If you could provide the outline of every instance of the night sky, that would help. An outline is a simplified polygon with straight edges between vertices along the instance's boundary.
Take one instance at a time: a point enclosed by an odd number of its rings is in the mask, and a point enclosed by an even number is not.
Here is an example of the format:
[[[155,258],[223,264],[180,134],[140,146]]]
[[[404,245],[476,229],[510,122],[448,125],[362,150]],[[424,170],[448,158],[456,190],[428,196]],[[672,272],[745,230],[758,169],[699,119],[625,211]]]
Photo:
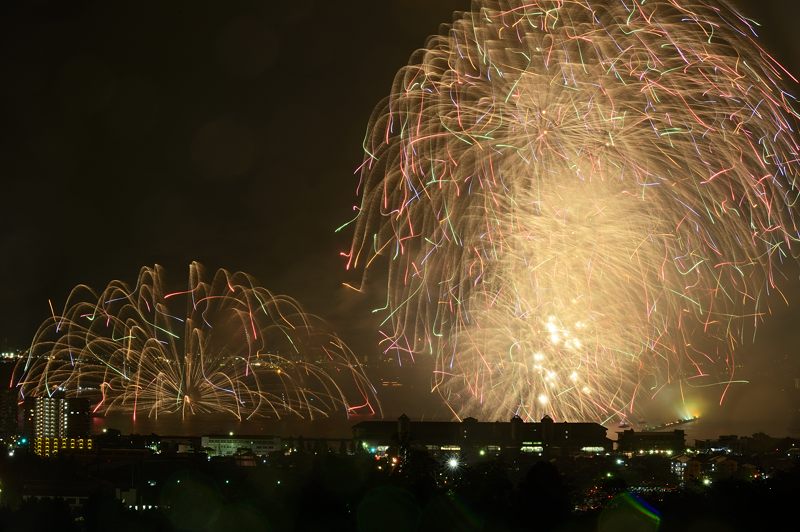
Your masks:
[[[197,260],[211,270],[220,267],[248,272],[273,291],[292,295],[313,311],[333,320],[349,307],[340,284],[347,279],[339,252],[349,247],[347,235],[335,235],[334,229],[352,217],[356,182],[355,170],[362,160],[361,141],[372,109],[389,91],[393,75],[455,9],[467,7],[468,1],[426,2],[360,0],[343,2],[292,1],[278,6],[273,2],[17,2],[17,8],[3,4],[0,55],[3,126],[0,139],[0,168],[4,177],[1,282],[3,317],[0,334],[12,346],[26,347],[38,323],[49,315],[48,297],[58,309],[72,286],[82,282],[101,290],[112,278],[133,282],[141,265],[162,264],[178,289],[185,285],[189,262]],[[372,346],[376,332],[362,331]]]
[[[72,286],[82,282],[100,290],[113,278],[134,282],[140,266],[162,264],[177,289],[185,286],[189,262],[197,259],[211,272],[220,267],[248,272],[270,290],[297,298],[310,310],[333,322],[357,351],[377,352],[376,319],[368,312],[372,302],[340,286],[359,277],[345,271],[339,252],[348,248],[350,234],[334,234],[334,229],[352,217],[362,138],[372,109],[389,92],[394,74],[454,10],[469,8],[469,0],[397,0],[183,1],[106,2],[4,1],[0,7],[0,66],[0,172],[2,176],[2,228],[0,232],[0,347],[26,347],[38,324],[49,315],[48,298],[58,310]],[[723,418],[793,407],[773,394],[775,375],[786,375],[786,366],[797,372],[799,282],[796,269],[787,270],[790,307],[775,305],[776,318],[762,327],[754,345],[743,348],[754,382],[745,392],[735,392]],[[747,14],[762,23],[762,40],[790,71],[800,74],[799,6],[791,1],[740,2]],[[765,393],[756,411],[747,406]]]

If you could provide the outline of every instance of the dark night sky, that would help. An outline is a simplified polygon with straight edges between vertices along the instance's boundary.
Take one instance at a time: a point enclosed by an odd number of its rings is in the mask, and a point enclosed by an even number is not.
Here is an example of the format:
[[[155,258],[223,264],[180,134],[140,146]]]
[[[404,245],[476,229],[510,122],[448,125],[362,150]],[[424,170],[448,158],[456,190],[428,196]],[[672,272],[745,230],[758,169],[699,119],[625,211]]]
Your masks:
[[[23,7],[2,6],[0,58],[2,118],[0,161],[4,187],[0,272],[3,316],[0,333],[13,346],[26,346],[37,324],[48,315],[48,297],[59,307],[71,287],[82,282],[101,290],[112,278],[133,281],[141,265],[163,264],[174,283],[185,283],[189,261],[251,273],[271,290],[292,295],[314,311],[332,319],[339,315],[345,274],[339,252],[348,246],[347,235],[334,235],[334,228],[352,217],[356,180],[354,170],[361,162],[361,141],[372,108],[389,90],[394,73],[454,9],[467,7],[468,1],[423,2],[362,0],[341,2],[293,0],[280,6],[271,1],[203,2],[17,2]]]
[[[0,347],[25,347],[38,324],[49,314],[48,298],[59,308],[71,287],[82,282],[101,290],[112,279],[134,280],[141,265],[162,264],[177,287],[184,286],[189,261],[250,273],[275,292],[289,294],[335,324],[358,349],[375,350],[376,331],[366,303],[341,287],[348,278],[338,253],[348,246],[347,235],[335,235],[333,229],[351,217],[363,133],[372,109],[389,91],[394,74],[454,10],[469,8],[469,0],[406,0],[174,1],[112,2],[20,0],[0,4],[0,165],[3,226],[0,230]],[[740,2],[746,13],[760,21],[765,43],[792,72],[800,73],[800,43],[795,32],[800,9],[793,1]],[[794,305],[765,327],[755,345],[744,350],[759,353],[753,372],[796,355],[798,308]]]

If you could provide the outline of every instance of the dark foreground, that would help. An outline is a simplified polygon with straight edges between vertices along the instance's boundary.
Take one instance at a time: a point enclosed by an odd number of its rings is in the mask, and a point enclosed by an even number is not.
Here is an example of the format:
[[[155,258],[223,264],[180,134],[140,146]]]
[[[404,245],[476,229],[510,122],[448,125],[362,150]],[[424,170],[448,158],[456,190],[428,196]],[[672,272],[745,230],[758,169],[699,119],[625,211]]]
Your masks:
[[[470,464],[441,462],[418,450],[403,459],[362,454],[297,452],[275,454],[252,462],[241,458],[209,459],[203,455],[99,458],[88,464],[84,458],[65,456],[47,461],[28,454],[0,460],[1,501],[0,528],[15,531],[217,531],[348,530],[379,531],[431,530],[498,531],[537,530],[580,531],[696,531],[783,530],[795,515],[800,469],[792,462],[762,479],[729,478],[709,483],[670,483],[669,473],[656,461],[641,467],[631,461],[623,471],[616,457],[561,461],[529,457],[497,457]],[[32,497],[39,485],[41,494],[61,490],[63,499]],[[120,500],[125,498],[143,503],[134,507]]]

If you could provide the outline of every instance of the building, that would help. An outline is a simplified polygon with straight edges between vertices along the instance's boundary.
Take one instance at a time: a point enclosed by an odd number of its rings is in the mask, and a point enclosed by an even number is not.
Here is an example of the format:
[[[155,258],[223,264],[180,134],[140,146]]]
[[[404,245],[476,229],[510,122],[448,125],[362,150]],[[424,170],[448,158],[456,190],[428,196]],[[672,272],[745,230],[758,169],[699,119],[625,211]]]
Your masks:
[[[710,477],[715,480],[732,478],[737,474],[739,466],[738,461],[728,456],[722,455],[712,457],[709,461],[709,468]]]
[[[41,456],[49,456],[65,450],[79,451],[92,449],[93,442],[90,436],[91,419],[90,404],[89,400],[84,398],[67,398],[57,395],[52,396],[29,398],[26,402],[25,415],[27,428],[33,439],[35,453]]]
[[[527,423],[517,416],[506,422],[480,422],[473,418],[466,418],[461,422],[413,421],[403,414],[397,421],[364,421],[353,426],[353,434],[357,444],[371,452],[383,452],[392,447],[420,448],[436,454],[457,452],[466,455],[480,456],[510,452],[535,453],[545,456],[563,456],[611,451],[612,442],[606,437],[606,428],[596,423],[556,423],[547,415],[539,423]]]
[[[34,398],[33,415],[34,437],[81,437],[88,436],[90,432],[91,422],[90,401],[84,398],[66,398],[55,396]]]
[[[674,430],[670,432],[637,432],[630,429],[619,433],[618,432],[617,451],[628,454],[663,454],[670,455],[680,453],[686,448],[685,441],[685,430]]]
[[[65,400],[67,408],[65,410],[65,420],[62,434],[66,437],[85,437],[91,435],[91,403],[89,399],[85,398],[69,398]]]
[[[23,483],[21,497],[22,501],[43,500],[59,500],[65,502],[73,512],[79,511],[88,501],[92,493],[97,490],[97,486],[88,481],[76,479],[46,479],[42,480],[27,480]]]
[[[704,468],[703,460],[699,457],[685,454],[681,454],[671,459],[671,470],[682,486],[686,483],[698,482],[703,478]]]
[[[208,454],[208,456],[231,456],[243,451],[252,453],[257,456],[265,456],[272,452],[281,450],[282,447],[281,438],[277,437],[259,437],[237,436],[218,436],[212,435],[201,437],[201,446]]]
[[[18,420],[18,394],[16,388],[1,387],[0,390],[0,439],[15,435],[19,433]]]

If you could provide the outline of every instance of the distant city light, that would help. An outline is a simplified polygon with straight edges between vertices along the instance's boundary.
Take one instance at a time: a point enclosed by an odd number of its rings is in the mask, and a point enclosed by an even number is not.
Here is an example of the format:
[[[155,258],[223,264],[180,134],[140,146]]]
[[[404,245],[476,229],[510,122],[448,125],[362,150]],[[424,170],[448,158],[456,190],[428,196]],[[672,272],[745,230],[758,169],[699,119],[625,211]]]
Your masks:
[[[455,457],[450,457],[452,458],[448,459],[447,464],[450,469],[455,469],[459,467],[459,462],[457,458]]]

